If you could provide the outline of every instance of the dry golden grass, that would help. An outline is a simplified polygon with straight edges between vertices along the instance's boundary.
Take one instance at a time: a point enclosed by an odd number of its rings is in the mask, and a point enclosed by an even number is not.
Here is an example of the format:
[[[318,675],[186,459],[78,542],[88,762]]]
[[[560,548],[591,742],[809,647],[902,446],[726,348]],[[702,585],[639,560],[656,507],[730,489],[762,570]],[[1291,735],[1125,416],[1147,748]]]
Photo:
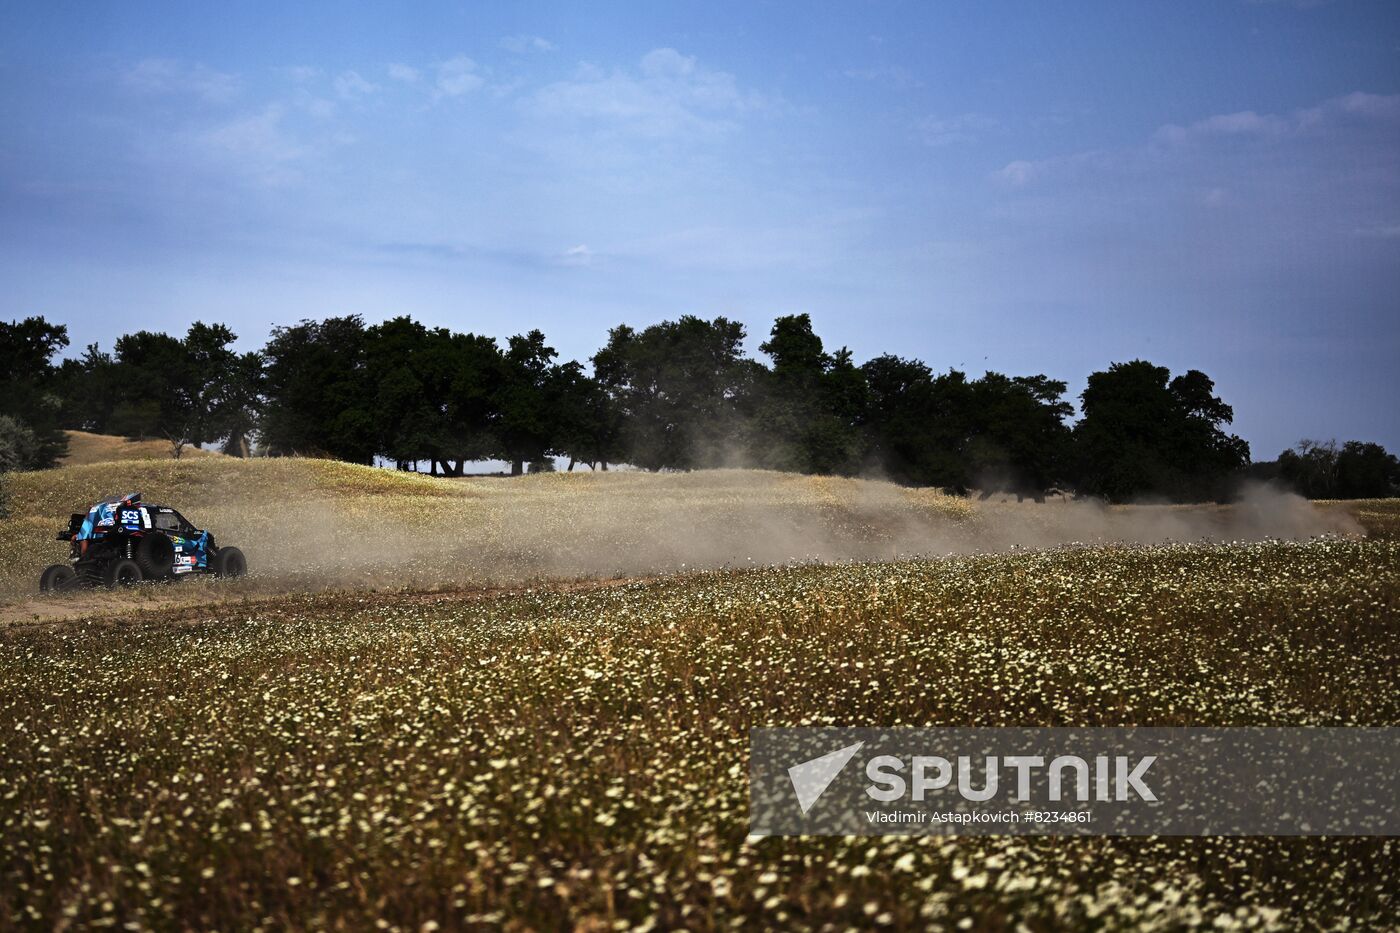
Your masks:
[[[74,466],[115,461],[162,459],[173,459],[172,446],[163,439],[135,440],[123,437],[79,431],[65,431],[69,443],[67,455],[61,461],[62,466]],[[196,447],[185,447],[180,458],[201,459],[224,457],[222,453],[204,450]]]

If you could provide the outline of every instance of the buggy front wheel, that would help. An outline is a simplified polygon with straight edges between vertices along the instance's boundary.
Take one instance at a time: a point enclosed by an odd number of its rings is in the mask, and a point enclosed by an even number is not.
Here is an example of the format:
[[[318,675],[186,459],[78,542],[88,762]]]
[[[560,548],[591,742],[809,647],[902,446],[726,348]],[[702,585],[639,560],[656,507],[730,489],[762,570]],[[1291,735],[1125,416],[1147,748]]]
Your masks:
[[[213,569],[215,574],[220,577],[241,577],[247,572],[247,563],[242,551],[235,547],[220,548],[213,561]]]
[[[41,593],[50,593],[62,591],[72,588],[75,583],[77,575],[72,566],[61,564],[55,564],[46,568],[41,575],[39,586]]]

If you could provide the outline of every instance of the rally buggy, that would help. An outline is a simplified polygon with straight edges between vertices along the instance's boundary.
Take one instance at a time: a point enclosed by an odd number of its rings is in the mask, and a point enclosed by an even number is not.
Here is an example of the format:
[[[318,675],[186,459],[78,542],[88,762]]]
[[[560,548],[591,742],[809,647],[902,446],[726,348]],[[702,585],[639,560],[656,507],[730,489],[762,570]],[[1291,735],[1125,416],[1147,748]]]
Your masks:
[[[146,580],[172,579],[200,573],[233,578],[246,573],[246,559],[237,547],[219,547],[209,531],[198,529],[173,508],[142,503],[140,493],[104,498],[85,513],[73,513],[68,528],[58,533],[57,539],[72,542],[69,563],[50,565],[40,577],[40,590],[47,593],[88,585],[127,586]]]

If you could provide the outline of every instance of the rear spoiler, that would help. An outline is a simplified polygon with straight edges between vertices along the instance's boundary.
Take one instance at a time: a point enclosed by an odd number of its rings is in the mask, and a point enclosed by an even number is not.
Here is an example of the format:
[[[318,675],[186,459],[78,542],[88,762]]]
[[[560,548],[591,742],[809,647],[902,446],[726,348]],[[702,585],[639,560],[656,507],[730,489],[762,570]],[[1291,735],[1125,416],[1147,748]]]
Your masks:
[[[86,513],[71,513],[70,520],[68,528],[59,532],[56,537],[56,540],[70,541],[77,535],[86,519]]]

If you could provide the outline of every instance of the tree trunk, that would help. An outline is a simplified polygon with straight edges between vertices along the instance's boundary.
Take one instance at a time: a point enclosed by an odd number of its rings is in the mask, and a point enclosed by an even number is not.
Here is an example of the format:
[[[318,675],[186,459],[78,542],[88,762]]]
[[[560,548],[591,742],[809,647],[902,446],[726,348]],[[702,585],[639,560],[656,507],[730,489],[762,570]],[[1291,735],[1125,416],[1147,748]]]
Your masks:
[[[573,472],[575,465],[575,458],[571,456],[567,468],[567,472]]]
[[[518,476],[523,475],[523,461],[519,459],[513,459],[511,462],[511,476]]]
[[[608,462],[604,459],[601,464],[601,469],[604,473],[608,471]]]

